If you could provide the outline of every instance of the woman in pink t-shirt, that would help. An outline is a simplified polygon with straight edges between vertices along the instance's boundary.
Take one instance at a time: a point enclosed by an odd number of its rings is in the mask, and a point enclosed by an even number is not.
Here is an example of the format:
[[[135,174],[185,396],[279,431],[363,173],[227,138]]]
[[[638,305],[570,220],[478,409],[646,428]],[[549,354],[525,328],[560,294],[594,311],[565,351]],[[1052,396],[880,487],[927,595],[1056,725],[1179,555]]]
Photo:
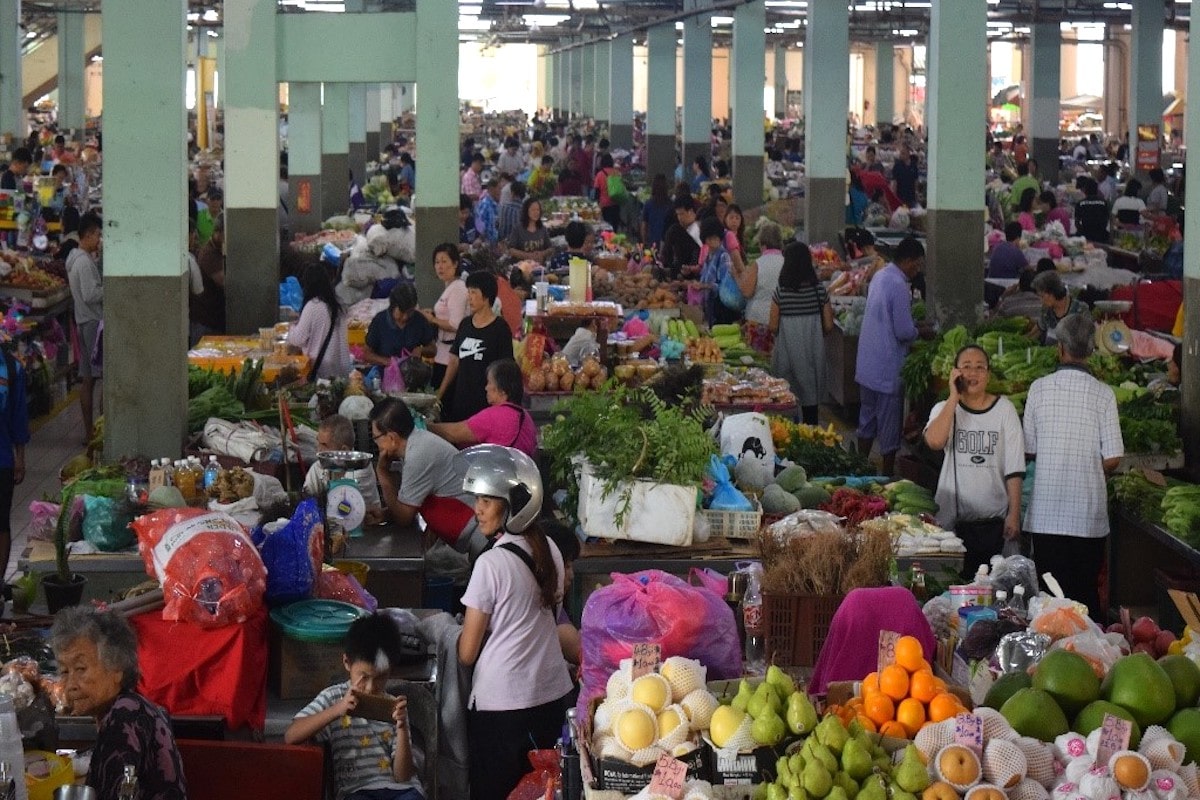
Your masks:
[[[479,444],[496,444],[514,448],[534,458],[537,450],[537,428],[530,413],[521,405],[523,398],[523,379],[518,365],[511,358],[493,362],[487,369],[485,389],[489,406],[462,422],[436,423],[428,425],[429,430],[462,449]]]
[[[433,255],[433,266],[438,278],[443,281],[445,288],[432,309],[422,309],[421,313],[437,329],[435,362],[430,385],[440,386],[450,359],[450,352],[459,324],[468,313],[466,285],[459,275],[459,254],[457,246],[451,243],[443,243],[434,248]]]

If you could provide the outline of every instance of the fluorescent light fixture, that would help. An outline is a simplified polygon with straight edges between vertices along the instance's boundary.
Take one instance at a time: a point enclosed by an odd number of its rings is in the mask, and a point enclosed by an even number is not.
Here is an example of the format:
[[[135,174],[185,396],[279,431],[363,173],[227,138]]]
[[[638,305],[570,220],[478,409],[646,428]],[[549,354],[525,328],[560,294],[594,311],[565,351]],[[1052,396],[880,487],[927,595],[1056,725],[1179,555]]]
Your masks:
[[[535,25],[545,27],[552,27],[570,20],[570,15],[538,14],[526,14],[522,16],[526,25]]]
[[[215,22],[219,20],[220,16],[218,12],[214,9],[209,8],[205,11],[202,17],[204,21],[209,22]]]
[[[469,31],[486,32],[491,30],[492,25],[489,20],[482,20],[477,17],[471,16],[459,16],[458,29],[461,31]]]
[[[25,36],[26,39],[33,39],[37,37],[37,32],[31,30],[26,33]]]
[[[684,23],[681,21],[677,21],[674,26],[676,31],[683,30],[684,28]]]
[[[463,15],[479,15],[482,11],[482,5],[464,5],[459,7],[459,13]]]
[[[197,22],[200,18],[200,14],[197,12],[189,12],[186,17],[188,22]]]
[[[96,63],[103,61],[103,55],[93,55],[91,58],[91,62]]]
[[[765,6],[772,8],[807,8],[808,4],[807,0],[765,0]]]
[[[711,27],[716,27],[726,25],[732,25],[734,22],[734,18],[727,16],[712,16],[710,19],[710,23]]]

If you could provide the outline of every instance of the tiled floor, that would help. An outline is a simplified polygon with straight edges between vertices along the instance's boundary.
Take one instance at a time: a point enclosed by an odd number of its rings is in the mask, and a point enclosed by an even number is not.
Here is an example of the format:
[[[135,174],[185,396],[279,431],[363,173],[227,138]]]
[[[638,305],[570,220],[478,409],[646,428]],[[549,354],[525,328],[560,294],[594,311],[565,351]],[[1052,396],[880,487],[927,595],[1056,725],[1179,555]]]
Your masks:
[[[50,499],[56,499],[61,488],[59,473],[62,466],[73,457],[83,452],[82,442],[84,433],[80,407],[76,395],[72,394],[67,401],[48,417],[33,421],[32,439],[26,450],[26,477],[23,483],[15,488],[11,516],[13,542],[9,560],[4,575],[7,579],[14,572],[17,562],[27,543],[30,523],[29,504],[33,501],[42,499],[44,495],[50,495]]]

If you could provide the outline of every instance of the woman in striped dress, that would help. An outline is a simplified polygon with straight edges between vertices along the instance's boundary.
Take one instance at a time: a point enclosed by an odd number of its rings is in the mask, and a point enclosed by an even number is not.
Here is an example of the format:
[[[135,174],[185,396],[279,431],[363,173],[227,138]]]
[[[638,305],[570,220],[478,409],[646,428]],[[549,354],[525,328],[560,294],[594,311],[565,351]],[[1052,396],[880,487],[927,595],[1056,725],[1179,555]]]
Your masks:
[[[769,326],[776,339],[772,355],[772,373],[787,380],[801,407],[802,422],[815,426],[818,421],[818,406],[824,394],[824,379],[826,368],[824,337],[833,328],[833,316],[829,298],[813,267],[811,252],[806,244],[794,241],[785,248],[778,286],[772,299]]]

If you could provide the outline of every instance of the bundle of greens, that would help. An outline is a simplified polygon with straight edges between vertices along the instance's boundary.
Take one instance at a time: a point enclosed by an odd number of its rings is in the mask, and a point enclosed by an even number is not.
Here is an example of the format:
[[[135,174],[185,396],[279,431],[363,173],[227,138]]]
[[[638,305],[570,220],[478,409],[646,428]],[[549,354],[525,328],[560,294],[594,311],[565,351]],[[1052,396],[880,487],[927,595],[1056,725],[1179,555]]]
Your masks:
[[[1162,514],[1162,524],[1183,541],[1193,547],[1200,547],[1200,486],[1191,484],[1181,484],[1167,489],[1161,502]]]
[[[1144,473],[1138,470],[1116,475],[1109,480],[1109,499],[1115,509],[1123,509],[1151,523],[1161,524],[1163,516],[1162,501],[1169,487],[1150,480]]]

